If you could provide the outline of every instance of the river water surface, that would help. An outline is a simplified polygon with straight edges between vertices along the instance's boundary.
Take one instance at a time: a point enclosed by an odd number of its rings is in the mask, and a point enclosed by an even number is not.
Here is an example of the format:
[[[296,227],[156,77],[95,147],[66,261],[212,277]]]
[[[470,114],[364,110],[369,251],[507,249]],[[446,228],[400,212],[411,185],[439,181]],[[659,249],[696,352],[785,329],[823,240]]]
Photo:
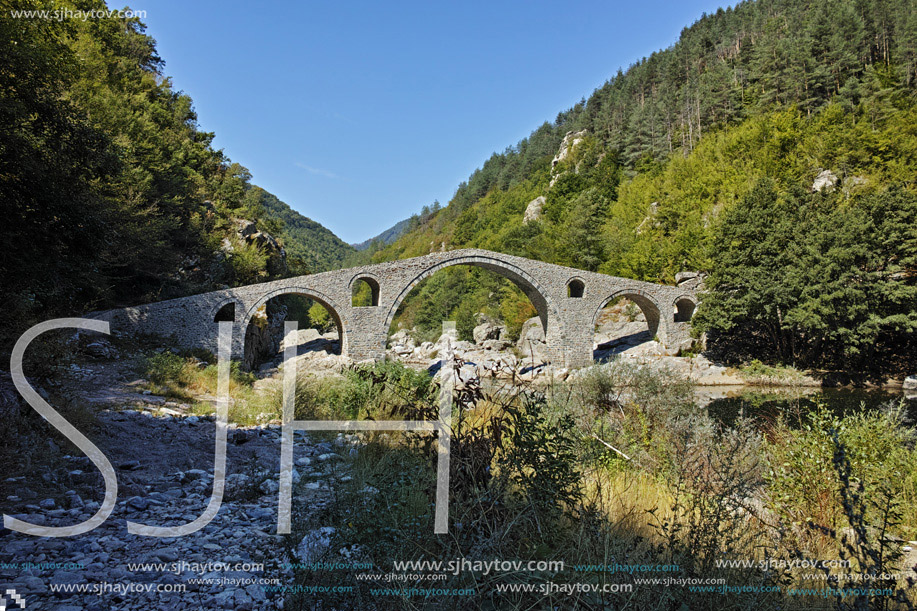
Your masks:
[[[890,404],[904,402],[905,412],[911,423],[917,422],[917,393],[912,391],[906,392],[882,389],[789,387],[699,387],[697,392],[699,405],[705,405],[712,418],[725,424],[731,424],[742,414],[756,420],[763,426],[775,421],[783,414],[791,423],[799,421],[799,417],[821,404],[838,415],[881,409]]]

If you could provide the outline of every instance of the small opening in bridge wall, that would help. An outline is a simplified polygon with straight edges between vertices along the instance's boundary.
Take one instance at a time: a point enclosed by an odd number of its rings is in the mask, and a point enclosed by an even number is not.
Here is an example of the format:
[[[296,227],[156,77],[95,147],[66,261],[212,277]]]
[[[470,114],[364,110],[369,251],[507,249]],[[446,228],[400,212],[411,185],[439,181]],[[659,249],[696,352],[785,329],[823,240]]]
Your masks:
[[[367,307],[378,306],[379,302],[379,293],[380,291],[378,282],[374,279],[369,277],[358,278],[353,284],[352,295],[352,307]]]
[[[231,302],[221,307],[217,312],[214,318],[214,322],[232,322],[235,318],[235,303]]]
[[[568,297],[573,298],[582,298],[584,294],[585,286],[582,280],[577,279],[573,279],[567,284],[568,293]]]
[[[690,299],[683,298],[676,301],[675,305],[674,320],[676,322],[687,322],[691,320],[695,309],[695,305]]]

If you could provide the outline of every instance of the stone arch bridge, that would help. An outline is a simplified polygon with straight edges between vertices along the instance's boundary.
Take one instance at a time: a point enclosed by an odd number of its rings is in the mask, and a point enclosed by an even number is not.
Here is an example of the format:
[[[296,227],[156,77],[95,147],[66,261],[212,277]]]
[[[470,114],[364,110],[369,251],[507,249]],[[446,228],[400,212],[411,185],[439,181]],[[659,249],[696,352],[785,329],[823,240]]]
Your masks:
[[[470,265],[485,268],[511,280],[527,295],[536,309],[543,325],[549,359],[569,367],[587,365],[592,362],[594,328],[601,309],[614,298],[625,297],[636,303],[644,313],[651,333],[672,353],[690,343],[689,322],[697,303],[695,292],[689,288],[655,284],[605,275],[479,249],[462,249],[433,253],[419,257],[326,272],[222,290],[134,307],[105,311],[94,316],[109,321],[114,332],[153,334],[170,338],[182,347],[216,350],[217,319],[230,319],[234,323],[233,358],[243,358],[245,350],[246,329],[256,311],[271,298],[286,294],[300,294],[321,303],[336,321],[340,334],[341,353],[355,360],[383,359],[390,325],[402,301],[419,282],[441,269],[455,265]],[[364,280],[372,289],[372,306],[352,306],[353,287]]]

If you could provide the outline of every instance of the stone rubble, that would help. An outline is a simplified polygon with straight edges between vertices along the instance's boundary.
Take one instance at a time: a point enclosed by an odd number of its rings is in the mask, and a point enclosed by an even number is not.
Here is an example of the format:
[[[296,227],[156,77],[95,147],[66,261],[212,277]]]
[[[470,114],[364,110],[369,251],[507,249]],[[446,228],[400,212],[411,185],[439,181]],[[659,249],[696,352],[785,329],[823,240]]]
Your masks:
[[[132,610],[137,609],[237,609],[241,611],[282,608],[284,594],[264,589],[264,585],[291,585],[294,571],[287,565],[300,560],[286,556],[281,536],[276,535],[280,426],[233,427],[227,447],[229,464],[223,503],[214,520],[198,532],[178,538],[155,538],[128,534],[125,521],[164,526],[184,524],[200,516],[209,502],[213,480],[211,459],[200,467],[152,474],[143,459],[114,462],[119,479],[119,496],[114,512],[101,526],[82,536],[58,538],[33,537],[4,529],[0,532],[0,563],[31,563],[28,568],[0,568],[0,582],[25,597],[28,609]],[[37,498],[24,477],[7,478],[6,484],[18,486],[18,494],[6,497],[19,508],[5,511],[24,521],[49,526],[62,526],[85,521],[98,509],[103,490],[100,475],[86,457],[65,457],[71,481],[83,491],[68,490],[62,501]],[[293,512],[301,517],[320,510],[330,502],[331,478],[346,477],[338,460],[342,446],[360,444],[357,435],[339,436],[335,443],[313,442],[298,433],[295,448]],[[213,417],[154,415],[150,410],[101,411],[99,421],[141,432],[151,426],[177,446],[213,443]],[[52,583],[108,590],[100,594],[52,592]],[[239,454],[257,446],[274,454],[259,462]],[[146,587],[171,589],[183,585],[187,591],[136,591]],[[310,546],[320,551],[308,535],[296,549]],[[160,566],[130,567],[133,563],[154,563]],[[113,591],[131,585],[132,592]],[[232,439],[247,439],[240,447]]]

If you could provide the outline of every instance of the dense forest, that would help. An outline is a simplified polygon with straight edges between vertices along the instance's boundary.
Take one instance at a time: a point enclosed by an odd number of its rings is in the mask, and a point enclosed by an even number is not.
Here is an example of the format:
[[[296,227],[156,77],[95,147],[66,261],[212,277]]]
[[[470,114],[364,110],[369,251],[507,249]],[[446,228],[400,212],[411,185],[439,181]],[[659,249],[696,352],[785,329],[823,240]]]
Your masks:
[[[914,370],[917,321],[917,8],[910,0],[758,0],[706,15],[683,31],[677,43],[620,72],[592,94],[502,153],[493,155],[457,191],[447,206],[426,218],[390,246],[370,250],[374,261],[407,257],[445,248],[480,247],[600,272],[658,282],[671,282],[680,270],[710,272],[706,305],[700,308],[695,327],[708,332],[711,348],[735,361],[752,357],[799,366]],[[401,324],[423,328],[447,316],[461,321],[480,309],[505,318],[512,328],[533,311],[521,293],[504,283],[496,303],[493,282],[468,269],[442,271],[406,302]],[[528,203],[544,195],[540,219],[523,222]]]
[[[0,24],[0,204],[4,221],[0,227],[0,271],[3,305],[0,315],[4,343],[29,324],[58,315],[75,315],[89,310],[161,299],[295,273],[339,267],[352,248],[317,223],[298,214],[274,196],[251,184],[249,171],[212,146],[214,134],[200,129],[190,98],[173,87],[144,25],[135,18],[77,19],[17,19],[9,16],[12,9],[106,9],[101,0],[66,3],[2,0]]]

